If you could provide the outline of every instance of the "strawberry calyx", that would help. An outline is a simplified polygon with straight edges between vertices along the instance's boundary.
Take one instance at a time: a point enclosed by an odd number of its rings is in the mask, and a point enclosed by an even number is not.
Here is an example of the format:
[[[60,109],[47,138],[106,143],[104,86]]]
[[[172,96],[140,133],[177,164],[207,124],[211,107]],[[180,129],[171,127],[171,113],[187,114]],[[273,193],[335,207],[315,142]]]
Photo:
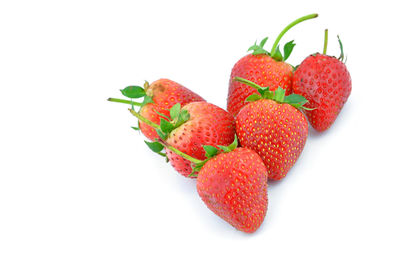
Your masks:
[[[273,100],[279,103],[284,104],[288,104],[298,109],[313,110],[304,106],[308,101],[306,98],[298,94],[291,94],[285,97],[285,89],[279,87],[274,91],[270,91],[269,87],[263,87],[253,82],[240,77],[235,77],[234,80],[250,86],[256,89],[259,94],[253,94],[247,97],[245,101],[248,102],[253,102],[262,99],[266,99]]]
[[[165,119],[160,119],[160,125],[153,122],[144,117],[132,107],[133,108],[129,109],[130,113],[143,122],[155,129],[158,135],[162,140],[166,140],[171,132],[183,124],[190,119],[190,113],[186,110],[181,108],[181,104],[179,102],[169,109],[170,117],[158,112],[157,113]],[[136,129],[136,126],[131,128]]]
[[[108,98],[108,101],[120,103],[129,104],[133,106],[137,106],[142,107],[147,104],[150,103],[154,103],[152,97],[151,93],[147,93],[148,88],[149,84],[146,80],[143,86],[144,87],[138,86],[128,86],[123,89],[120,90],[123,96],[124,96],[130,99],[129,100],[114,98]],[[143,98],[142,102],[133,101],[133,99],[140,99],[138,98]]]
[[[279,43],[284,34],[290,29],[296,25],[306,20],[313,19],[311,18],[315,18],[319,15],[317,14],[311,14],[299,18],[292,22],[282,30],[276,39],[272,47],[270,52],[269,52],[263,48],[265,44],[268,39],[268,37],[264,38],[260,43],[261,44],[257,44],[257,42],[248,49],[248,51],[253,51],[252,55],[265,54],[266,54],[270,56],[277,61],[286,61],[289,57],[295,45],[294,40],[288,42],[284,45],[283,52],[284,52],[282,56],[282,54],[279,47]]]
[[[338,40],[340,49],[340,54],[338,58],[337,56],[337,59],[344,63],[347,61],[347,55],[345,59],[345,57],[343,49],[343,45],[339,36],[338,34],[337,36]],[[324,38],[323,55],[326,55],[327,50],[328,38],[328,29],[325,29],[324,34]]]

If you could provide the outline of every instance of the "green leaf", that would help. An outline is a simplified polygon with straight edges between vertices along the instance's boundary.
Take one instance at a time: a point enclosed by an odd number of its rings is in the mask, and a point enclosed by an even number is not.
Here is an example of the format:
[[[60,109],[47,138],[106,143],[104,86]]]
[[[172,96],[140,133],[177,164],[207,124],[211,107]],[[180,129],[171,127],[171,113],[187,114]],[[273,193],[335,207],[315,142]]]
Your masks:
[[[186,110],[181,110],[178,116],[177,120],[175,124],[175,128],[179,127],[181,125],[190,119],[190,115],[188,111]]]
[[[218,148],[215,147],[210,145],[203,145],[203,147],[206,153],[205,154],[207,158],[210,158],[214,156],[218,153]]]
[[[307,99],[301,95],[297,94],[291,94],[287,96],[286,96],[284,100],[284,103],[306,103],[307,101]]]
[[[287,60],[292,52],[293,49],[296,44],[295,45],[294,40],[293,40],[289,42],[284,45],[284,52],[283,61]]]
[[[274,97],[272,98],[278,102],[284,102],[285,96],[285,90],[283,88],[279,87],[274,91]]]
[[[175,104],[172,108],[171,106],[170,113],[171,119],[173,120],[177,119],[181,110],[181,105],[182,104],[179,103]]]
[[[160,127],[163,133],[168,134],[173,130],[175,129],[175,128],[174,124],[171,123],[164,119],[160,119]]]
[[[235,133],[235,137],[233,142],[228,146],[226,146],[218,145],[218,147],[226,153],[230,152],[237,148],[238,144],[237,136]]]
[[[145,96],[146,95],[145,91],[142,87],[138,86],[129,86],[120,91],[125,96],[129,98],[140,98]]]
[[[343,61],[344,57],[343,46],[339,36],[338,34],[337,36],[340,47],[341,52],[339,57],[338,59],[342,61]]]
[[[248,102],[253,102],[261,99],[263,98],[259,95],[257,94],[253,94],[249,96],[248,96],[245,101]]]
[[[158,115],[164,118],[168,121],[171,121],[171,119],[167,116],[166,115],[161,113],[154,109],[153,109]]]
[[[271,92],[269,89],[269,87],[264,87],[266,88],[258,89],[258,91],[261,95],[262,98],[267,99],[272,99],[274,94],[272,90]]]
[[[147,95],[145,95],[142,103],[142,107],[147,104],[150,103],[154,103],[153,99],[151,99],[153,98]]]
[[[157,153],[161,152],[164,148],[164,147],[161,143],[157,142],[152,142],[144,141],[149,148],[154,152]]]
[[[249,51],[253,50],[253,55],[264,54],[270,54],[264,49],[263,48],[263,47],[265,44],[268,38],[267,36],[266,38],[265,38],[261,41],[259,45],[258,46],[256,41],[255,44],[251,46],[248,50]]]
[[[283,57],[281,52],[280,49],[279,44],[276,49],[276,50],[275,54],[274,59],[278,61],[282,61]]]
[[[265,38],[261,41],[259,46],[262,48],[263,48],[265,44],[268,39],[268,37]]]
[[[139,129],[141,128],[137,127],[132,126],[131,128],[135,130],[141,130]]]
[[[161,139],[166,140],[168,136],[169,135],[165,133],[160,129],[156,129],[156,131],[158,135]]]

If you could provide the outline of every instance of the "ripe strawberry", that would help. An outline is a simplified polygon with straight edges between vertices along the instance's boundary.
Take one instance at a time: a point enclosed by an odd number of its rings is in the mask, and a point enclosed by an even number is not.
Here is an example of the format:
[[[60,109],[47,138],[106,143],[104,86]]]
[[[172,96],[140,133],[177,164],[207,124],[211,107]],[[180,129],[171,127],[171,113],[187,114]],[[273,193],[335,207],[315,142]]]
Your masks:
[[[169,137],[165,140],[168,144],[197,159],[202,160],[206,158],[204,149],[201,147],[204,145],[209,145],[213,146],[222,145],[229,145],[234,140],[235,130],[235,122],[233,116],[229,113],[221,108],[210,103],[202,102],[194,102],[186,105],[182,109],[187,111],[190,115],[190,119],[169,133]],[[191,162],[174,153],[167,149],[166,152],[171,164],[178,172],[187,177],[191,174],[192,171]]]
[[[352,86],[350,75],[345,65],[342,61],[344,57],[342,45],[339,38],[339,42],[341,49],[341,54],[339,58],[326,55],[327,37],[327,32],[326,30],[324,50],[323,54],[317,53],[309,56],[299,65],[294,74],[293,83],[293,89],[295,93],[303,95],[309,102],[305,105],[312,110],[306,110],[305,113],[310,123],[314,129],[321,132],[327,130],[333,124],[350,94]]]
[[[273,45],[270,53],[263,48],[268,38],[263,39],[259,45],[255,44],[248,49],[253,51],[253,53],[245,56],[238,61],[233,67],[230,78],[227,105],[227,110],[235,116],[237,115],[242,107],[247,104],[246,99],[249,96],[258,92],[255,89],[245,84],[235,82],[234,77],[240,77],[249,80],[263,87],[268,87],[272,91],[280,87],[286,90],[286,95],[292,94],[292,85],[293,67],[285,61],[290,55],[295,45],[292,40],[284,45],[284,54],[283,57],[279,49],[279,42],[284,34],[291,28],[297,24],[305,20],[314,18],[318,16],[317,14],[312,14],[300,18],[288,25],[280,34]]]
[[[133,110],[130,110],[132,114],[148,125],[156,129],[158,136],[157,138],[161,138],[165,143],[174,148],[178,149],[196,159],[202,160],[206,158],[205,152],[202,145],[216,146],[221,145],[225,146],[229,144],[234,140],[235,132],[235,121],[232,115],[228,112],[219,107],[207,102],[193,102],[188,104],[181,109],[180,104],[174,105],[170,110],[170,120],[160,119],[160,126],[152,122]],[[192,164],[189,160],[185,159],[171,151],[170,149],[166,149],[166,154],[173,167],[180,173],[186,177],[193,176],[197,175],[192,173]],[[159,153],[163,150],[159,146],[153,147],[151,143],[146,142],[152,150],[160,154],[165,155],[165,154]]]
[[[251,103],[242,108],[236,118],[236,127],[239,140],[241,146],[253,150],[258,153],[263,160],[267,168],[269,178],[275,180],[282,179],[297,160],[301,153],[304,147],[308,133],[308,125],[305,117],[298,109],[307,102],[301,95],[292,94],[286,97],[284,90],[280,87],[272,93],[268,88],[263,88],[254,83],[237,78],[238,80],[257,88],[260,95],[255,94],[246,99]]]
[[[176,104],[179,103],[183,106],[191,102],[206,101],[195,93],[183,86],[175,82],[168,79],[159,79],[151,84],[145,83],[144,88],[137,86],[130,86],[120,91],[129,98],[139,98],[144,97],[143,103],[133,102],[133,105],[137,105],[141,106],[139,113],[144,117],[153,122],[159,125],[160,123],[160,119],[165,119],[170,118],[169,113],[169,109]],[[149,139],[153,140],[158,137],[155,129],[143,122],[139,120],[139,127],[142,133]],[[110,98],[109,101],[121,102],[123,103],[132,104],[131,101]]]
[[[161,150],[164,146],[172,152],[191,162],[195,165],[192,172],[199,172],[197,179],[197,190],[199,195],[210,210],[239,230],[249,233],[256,231],[262,223],[265,217],[268,203],[267,190],[267,170],[262,160],[258,154],[251,150],[246,148],[237,148],[237,138],[235,137],[233,143],[228,146],[216,146],[204,145],[203,148],[207,158],[203,160],[199,160],[187,154],[163,141],[150,143],[153,151]]]
[[[252,150],[244,148],[237,148],[228,153],[222,153],[206,162],[199,172],[197,180],[197,191],[201,198],[210,210],[239,230],[244,232],[251,233],[257,230],[262,223],[265,217],[268,205],[267,188],[267,170],[260,156]]]

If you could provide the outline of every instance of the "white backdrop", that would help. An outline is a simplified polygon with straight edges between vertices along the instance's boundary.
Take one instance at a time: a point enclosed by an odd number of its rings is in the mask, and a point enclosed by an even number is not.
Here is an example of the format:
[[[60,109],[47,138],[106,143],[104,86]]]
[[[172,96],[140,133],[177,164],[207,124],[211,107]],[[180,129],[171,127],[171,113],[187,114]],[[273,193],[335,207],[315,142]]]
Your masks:
[[[217,264],[249,264],[253,262],[274,264],[399,264],[399,229],[400,175],[397,165],[399,157],[398,122],[398,62],[398,30],[394,24],[399,19],[393,1],[365,2],[337,1],[202,1],[0,1],[0,20],[0,264]],[[185,179],[143,144],[144,137],[129,128],[137,123],[127,110],[127,106],[108,102],[107,97],[120,97],[119,89],[163,77],[172,79],[193,90],[212,103],[225,107],[230,69],[254,41],[269,36],[268,49],[282,28],[298,17],[315,12],[320,13],[318,18],[298,25],[286,34],[281,43],[294,39],[297,44],[288,62],[297,65],[307,55],[323,49],[323,29],[329,28],[328,54],[340,55],[336,35],[340,34],[348,58],[347,65],[353,79],[353,92],[333,127],[323,135],[311,131],[303,154],[284,180],[269,184],[269,207],[265,221],[256,234],[248,235],[236,230],[208,210],[197,195],[194,180]]]

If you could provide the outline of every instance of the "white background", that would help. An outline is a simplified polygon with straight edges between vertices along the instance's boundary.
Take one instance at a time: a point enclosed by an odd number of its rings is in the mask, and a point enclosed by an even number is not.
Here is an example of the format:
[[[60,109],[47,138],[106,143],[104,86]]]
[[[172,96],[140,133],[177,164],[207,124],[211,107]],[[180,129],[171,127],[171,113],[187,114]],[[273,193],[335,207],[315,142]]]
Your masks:
[[[399,92],[398,19],[395,1],[282,1],[0,1],[0,264],[241,264],[381,264],[399,264],[399,228],[400,176],[398,167],[399,151]],[[311,130],[305,149],[297,163],[282,181],[269,184],[269,207],[265,221],[255,234],[248,235],[236,230],[208,210],[196,193],[195,182],[179,175],[143,144],[144,137],[129,128],[137,123],[124,105],[107,102],[107,97],[120,97],[119,89],[164,77],[177,81],[196,92],[212,103],[225,107],[230,71],[235,62],[246,54],[247,47],[269,35],[268,50],[282,28],[298,17],[315,12],[321,14],[318,18],[298,25],[286,34],[281,43],[294,39],[297,45],[288,61],[295,65],[308,55],[322,49],[324,28],[330,28],[328,54],[340,55],[336,35],[340,34],[348,58],[347,65],[353,79],[353,91],[337,121],[326,133],[318,134]]]

